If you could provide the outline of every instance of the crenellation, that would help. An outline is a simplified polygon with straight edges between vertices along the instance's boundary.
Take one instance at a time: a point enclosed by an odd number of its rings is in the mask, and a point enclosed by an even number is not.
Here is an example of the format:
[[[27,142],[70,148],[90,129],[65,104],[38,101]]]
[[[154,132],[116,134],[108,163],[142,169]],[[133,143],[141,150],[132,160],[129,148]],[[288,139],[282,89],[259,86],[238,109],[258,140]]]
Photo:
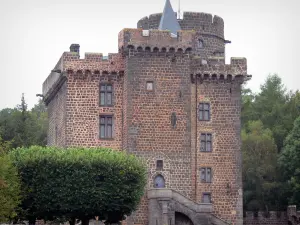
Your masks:
[[[123,49],[123,51],[127,51],[129,49],[140,51],[147,51],[151,52],[156,51],[165,52],[163,51],[169,52],[173,51],[176,52],[180,51],[184,52],[192,50],[193,42],[195,36],[195,32],[191,31],[179,31],[177,38],[172,37],[170,31],[150,30],[149,32],[149,36],[143,36],[143,29],[123,29],[119,34],[119,49]]]

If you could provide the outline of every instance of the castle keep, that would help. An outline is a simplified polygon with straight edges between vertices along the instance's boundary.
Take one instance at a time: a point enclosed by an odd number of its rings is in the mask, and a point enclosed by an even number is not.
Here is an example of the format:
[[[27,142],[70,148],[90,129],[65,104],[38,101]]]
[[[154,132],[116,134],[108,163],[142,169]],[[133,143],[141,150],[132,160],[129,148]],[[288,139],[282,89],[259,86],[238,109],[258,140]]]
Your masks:
[[[241,124],[240,120],[241,104],[241,84],[252,77],[247,74],[247,63],[245,58],[230,58],[230,64],[225,64],[225,43],[231,43],[224,38],[224,23],[222,18],[204,13],[184,12],[182,20],[177,18],[168,0],[163,13],[153,14],[138,21],[137,28],[123,29],[118,36],[118,53],[109,54],[107,58],[99,53],[85,53],[84,58],[80,58],[79,44],[72,44],[69,52],[64,52],[57,64],[43,84],[43,96],[48,109],[49,121],[48,144],[65,147],[74,146],[83,146],[92,147],[101,146],[126,151],[139,157],[146,159],[148,168],[148,184],[147,189],[138,209],[124,222],[129,225],[175,225],[186,224],[203,225],[214,224],[219,225],[228,224],[243,225],[241,161]]]

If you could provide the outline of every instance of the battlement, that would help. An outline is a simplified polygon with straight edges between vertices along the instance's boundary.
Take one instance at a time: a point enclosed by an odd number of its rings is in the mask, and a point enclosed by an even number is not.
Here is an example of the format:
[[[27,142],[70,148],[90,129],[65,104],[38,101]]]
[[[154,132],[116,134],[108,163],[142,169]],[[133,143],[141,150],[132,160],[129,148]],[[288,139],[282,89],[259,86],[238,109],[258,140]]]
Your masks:
[[[169,31],[153,30],[131,29],[123,29],[119,34],[119,51],[126,51],[130,49],[139,52],[145,51],[148,52],[188,52],[192,51],[193,42],[195,35],[195,31],[178,31],[177,37],[173,37]]]
[[[281,211],[269,211],[268,213],[260,211],[256,213],[251,211],[246,211],[244,217],[246,218],[259,220],[262,219],[267,220],[265,219],[274,220],[282,219],[287,220],[288,217],[287,212]]]
[[[216,15],[213,16],[212,14],[199,12],[184,12],[183,14],[183,18],[178,20],[182,30],[194,30],[198,32],[205,33],[207,34],[216,36],[224,39],[224,22],[222,18]],[[152,29],[158,29],[162,13],[155,13],[157,14],[152,14],[147,17],[147,16],[139,20],[137,24],[137,28],[140,28],[145,30]]]
[[[124,69],[124,65],[121,54],[115,53],[108,54],[108,58],[104,57],[102,53],[85,53],[84,59],[80,59],[79,53],[75,52],[64,52],[56,65],[44,82],[43,85],[43,94],[45,98],[48,98],[50,94],[51,96],[53,91],[59,87],[66,78],[66,74],[70,73],[81,74],[108,74],[123,73]]]
[[[230,64],[225,64],[225,60],[224,57],[210,57],[205,60],[199,57],[195,57],[192,59],[191,66],[193,77],[201,78],[199,80],[226,80],[231,81],[236,79],[242,82],[250,79],[252,76],[247,74],[247,62],[246,58],[236,58],[232,57],[230,60]]]

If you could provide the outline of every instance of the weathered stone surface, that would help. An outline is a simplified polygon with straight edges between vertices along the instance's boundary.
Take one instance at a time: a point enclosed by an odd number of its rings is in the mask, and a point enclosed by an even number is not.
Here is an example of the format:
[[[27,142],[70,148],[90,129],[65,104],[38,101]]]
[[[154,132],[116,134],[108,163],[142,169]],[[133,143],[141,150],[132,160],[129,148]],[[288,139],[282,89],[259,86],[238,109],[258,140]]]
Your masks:
[[[79,54],[65,51],[55,69],[60,71],[52,72],[44,83],[43,91],[48,109],[50,122],[48,144],[62,146],[87,146],[92,147],[101,146],[127,151],[146,160],[148,168],[148,182],[147,189],[153,189],[156,175],[163,176],[166,188],[178,193],[180,198],[173,198],[172,203],[178,213],[184,213],[195,224],[221,224],[232,223],[238,225],[243,225],[242,198],[240,118],[241,104],[241,83],[250,78],[247,74],[247,62],[245,58],[232,58],[230,64],[226,66],[223,53],[217,56],[213,53],[225,48],[224,38],[223,21],[220,17],[213,17],[209,14],[197,13],[185,13],[181,25],[184,31],[180,31],[178,38],[172,38],[167,31],[150,30],[149,36],[142,36],[142,29],[124,29],[119,34],[119,53],[110,54],[107,60],[99,53],[86,53],[84,59],[79,59]],[[129,225],[147,225],[152,215],[153,208],[159,209],[156,203],[144,196],[137,211],[125,221]],[[99,87],[102,82],[113,84],[113,106],[103,107],[99,105]],[[99,133],[99,119],[100,115],[113,115],[113,138],[101,139]],[[201,216],[192,210],[194,206],[201,204],[203,193],[211,193],[212,203],[206,212],[202,211]],[[212,152],[200,152],[200,137],[202,133],[210,133],[212,137]],[[210,121],[199,121],[199,103],[210,103]],[[209,167],[212,171],[212,183],[203,183],[200,179],[200,167]],[[153,27],[160,15],[156,14],[139,22],[141,26]],[[171,220],[174,225],[175,211],[164,217],[163,222]],[[146,87],[147,82],[153,82],[154,89],[150,92]],[[157,168],[157,160],[163,160],[163,168]],[[199,38],[203,38],[205,44],[199,49]],[[181,202],[190,202],[186,206]],[[162,212],[167,209],[163,205]]]

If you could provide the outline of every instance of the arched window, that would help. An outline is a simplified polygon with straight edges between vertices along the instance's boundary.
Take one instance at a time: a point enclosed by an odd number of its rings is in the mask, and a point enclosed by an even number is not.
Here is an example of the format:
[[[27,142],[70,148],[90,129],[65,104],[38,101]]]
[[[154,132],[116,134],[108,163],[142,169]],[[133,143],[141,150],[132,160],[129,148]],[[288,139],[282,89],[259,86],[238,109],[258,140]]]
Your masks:
[[[157,188],[165,188],[165,180],[163,176],[161,175],[157,175],[154,180],[154,187]]]
[[[198,42],[198,46],[199,48],[203,48],[204,44],[203,40],[201,39],[199,39]]]

